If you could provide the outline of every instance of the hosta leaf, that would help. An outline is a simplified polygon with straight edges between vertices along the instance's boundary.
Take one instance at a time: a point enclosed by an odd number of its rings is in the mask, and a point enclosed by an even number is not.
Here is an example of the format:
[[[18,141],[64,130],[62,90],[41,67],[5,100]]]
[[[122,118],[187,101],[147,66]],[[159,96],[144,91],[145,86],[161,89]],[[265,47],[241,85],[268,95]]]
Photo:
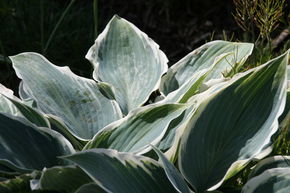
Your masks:
[[[48,121],[43,114],[39,112],[35,109],[26,104],[18,98],[13,95],[13,91],[4,87],[4,86],[0,84],[0,112],[9,114],[15,116],[24,117],[32,123],[33,123],[38,126],[43,127],[49,127],[49,123]]]
[[[191,78],[176,90],[170,93],[166,96],[164,100],[160,101],[159,103],[169,102],[173,102],[186,103],[191,97],[191,101],[195,101],[191,106],[184,111],[180,116],[172,121],[169,126],[166,133],[158,146],[162,151],[165,151],[172,147],[174,140],[178,140],[182,134],[182,129],[180,129],[181,125],[193,114],[195,110],[198,106],[200,102],[200,99],[192,99],[195,98],[201,98],[201,100],[204,100],[218,90],[222,88],[225,83],[225,79],[221,79],[213,85],[215,89],[212,89],[201,97],[194,97],[201,92],[202,86],[206,87],[202,84],[206,77],[211,74],[211,73],[215,68],[213,67],[217,65],[221,62],[223,62],[223,59],[229,54],[223,54],[217,58],[212,66],[194,73]],[[175,160],[175,152],[171,152],[170,160]],[[204,90],[208,90],[210,86]],[[177,132],[179,136],[175,136]]]
[[[76,153],[65,157],[65,159],[72,161],[82,168],[91,178],[105,190],[109,192],[118,193],[130,193],[128,192],[141,193],[147,192],[154,193],[167,193],[176,192],[175,190],[167,178],[165,173],[162,167],[154,160],[149,158],[128,153],[119,153],[115,150],[101,149],[95,149]]]
[[[253,44],[249,43],[242,43],[222,41],[214,41],[206,44],[198,48],[186,56],[168,69],[168,71],[166,75],[162,77],[162,82],[160,88],[161,92],[166,95],[182,86],[186,82],[191,78],[193,74],[203,69],[209,68],[215,61],[218,57],[224,54],[228,54],[223,60],[223,61],[218,63],[214,68],[212,72],[207,76],[206,80],[215,79],[223,77],[223,75],[236,73],[241,67],[251,53],[253,49]]]
[[[16,116],[21,116],[21,114],[19,110],[15,106],[8,98],[17,98],[13,95],[13,91],[7,88],[1,84],[0,85],[0,111],[1,113],[5,113],[10,114]]]
[[[0,164],[4,165],[8,167],[16,170],[20,172],[24,172],[35,169],[41,170],[44,167],[52,167],[50,166],[66,164],[61,160],[56,157],[58,156],[69,154],[74,152],[74,150],[69,142],[62,136],[58,133],[46,128],[41,129],[27,123],[22,123],[19,119],[15,119],[8,116],[9,115],[0,114]]]
[[[206,77],[208,75],[209,69],[205,69],[198,72],[194,73],[192,77],[186,82],[176,90],[167,95],[164,100],[160,101],[163,103],[164,102],[178,102],[183,103],[187,102],[187,100],[195,94],[197,94],[201,85],[203,81]]]
[[[287,74],[288,86],[287,90],[290,91],[290,67],[288,64],[287,69]]]
[[[34,187],[33,190],[52,190],[61,192],[72,193],[78,189],[81,186],[88,183],[92,182],[91,178],[82,170],[79,168],[75,166],[59,166],[55,167],[49,168],[43,170],[40,179],[36,182],[38,183],[34,183]]]
[[[76,191],[74,192],[77,193],[107,193],[107,192],[103,190],[100,186],[95,183],[89,183],[87,184],[86,184],[82,186]]]
[[[255,176],[259,175],[265,171],[269,169],[276,168],[290,168],[290,156],[272,156],[274,157],[269,157],[259,162],[258,163],[251,172],[249,176],[251,178]]]
[[[29,174],[25,174],[17,177],[13,179],[8,179],[4,181],[0,181],[0,192],[3,193],[30,193],[30,181],[33,177]]]
[[[26,119],[37,126],[42,127],[50,127],[49,121],[47,119],[43,114],[39,112],[35,109],[19,101],[14,99],[8,98],[21,113]]]
[[[231,84],[205,100],[201,104],[186,126],[184,135],[182,136],[179,154],[179,168],[181,172],[192,186],[196,192],[203,192],[208,189],[214,189],[218,187],[225,178],[239,171],[241,165],[261,153],[264,148],[269,145],[272,134],[276,132],[278,128],[278,118],[283,111],[286,98],[286,67],[288,63],[288,51],[286,53],[270,61],[266,64],[252,71],[246,73]]]
[[[171,122],[168,127],[167,132],[164,136],[160,143],[157,147],[161,150],[165,152],[166,157],[172,161],[174,163],[177,158],[177,152],[179,147],[180,139],[183,134],[185,128],[184,128],[186,124],[189,120],[190,118],[195,112],[200,103],[216,93],[222,89],[227,85],[231,83],[227,82],[222,82],[212,86],[204,92],[197,94],[190,98],[190,99],[187,103],[189,106],[181,115],[172,121]],[[168,95],[169,96],[176,92],[176,90]]]
[[[242,190],[242,193],[289,193],[290,191],[290,185],[289,187],[290,181],[290,168],[273,168],[275,169],[271,169],[267,170],[260,175],[249,180],[244,186]]]
[[[68,139],[73,146],[76,150],[82,150],[85,145],[88,141],[89,140],[84,140],[80,139],[72,134],[69,129],[62,120],[58,117],[48,114],[46,116],[50,123],[50,128],[58,132],[63,135],[66,139]]]
[[[16,171],[6,166],[2,165],[1,164],[1,160],[0,162],[0,174],[11,174],[15,176],[16,175],[20,173],[16,172],[14,172]]]
[[[11,57],[12,63],[18,77],[23,80],[23,88],[26,94],[31,98],[37,102],[37,106],[45,113],[52,114],[63,119],[65,123],[73,134],[80,138],[89,139],[93,137],[95,133],[108,124],[122,117],[119,108],[115,101],[110,100],[102,95],[96,83],[92,80],[80,77],[74,74],[66,67],[59,67],[52,64],[41,55],[34,53],[24,53]]]
[[[158,88],[162,74],[167,71],[167,59],[164,53],[159,48],[159,46],[144,33],[131,23],[117,16],[114,16],[107,25],[105,29],[96,40],[94,45],[90,49],[85,57],[94,65],[94,71],[93,75],[94,79],[109,83],[114,87],[116,99],[122,109],[124,114],[126,114],[131,110],[142,105],[142,104],[146,102],[152,92]]]
[[[172,184],[179,193],[189,193],[191,192],[189,188],[184,180],[182,176],[172,163],[169,161],[167,159],[160,150],[155,147],[153,147],[154,150],[158,156],[161,161],[162,164],[168,178],[171,182]]]
[[[85,149],[96,148],[104,148],[115,149],[119,151],[124,152],[144,153],[150,150],[152,148],[148,145],[151,144],[156,145],[161,139],[166,131],[168,125],[171,121],[182,113],[186,107],[186,105],[176,104],[153,104],[145,107],[141,107],[132,111],[124,118],[120,120],[109,125],[99,132],[85,147]]]

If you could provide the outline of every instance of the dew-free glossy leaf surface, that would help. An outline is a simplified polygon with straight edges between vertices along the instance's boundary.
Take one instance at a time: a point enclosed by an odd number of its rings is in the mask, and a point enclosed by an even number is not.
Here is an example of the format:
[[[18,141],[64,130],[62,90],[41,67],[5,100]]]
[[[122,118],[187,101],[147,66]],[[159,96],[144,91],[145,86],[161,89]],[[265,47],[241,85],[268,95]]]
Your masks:
[[[99,80],[111,84],[114,88],[116,99],[122,109],[124,114],[126,114],[133,109],[140,106],[147,101],[151,93],[159,87],[161,77],[167,70],[167,59],[164,53],[159,48],[159,46],[144,33],[131,23],[124,19],[117,16],[114,16],[107,25],[103,32],[99,35],[94,44],[87,53],[86,57],[94,66],[94,71],[93,76],[95,80]]]
[[[130,193],[128,192],[141,193],[147,192],[154,193],[169,193],[176,192],[174,188],[171,184],[167,178],[165,173],[162,167],[155,160],[145,157],[141,156],[137,156],[133,154],[129,153],[119,153],[115,150],[103,149],[94,149],[81,152],[68,156],[64,157],[64,158],[74,162],[80,167],[98,184],[105,190],[109,192],[118,193]]]
[[[253,44],[249,43],[242,43],[222,41],[221,40],[207,43],[193,51],[169,68],[167,74],[162,78],[162,82],[160,88],[162,93],[166,95],[182,86],[186,82],[193,76],[193,74],[201,70],[208,68],[214,64],[215,60],[222,55],[224,54],[228,55],[224,59],[216,65],[212,71],[205,80],[215,79],[223,77],[223,74],[227,76],[227,72],[232,74],[239,70],[248,57],[252,52],[253,48]],[[233,71],[233,66],[235,67]]]
[[[61,165],[66,164],[61,160],[56,157],[60,156],[73,153],[74,150],[69,142],[62,136],[58,133],[46,128],[41,129],[29,124],[0,113],[0,163],[8,167],[16,170],[21,172],[36,169],[40,170],[45,167],[50,167],[56,165]]]
[[[258,176],[253,178],[247,182],[244,186],[242,190],[242,193],[288,193],[290,192],[290,188],[289,183],[290,185],[290,168],[273,168],[275,169],[271,169],[267,170]]]
[[[120,118],[121,118],[121,112],[117,103],[103,96],[98,87],[96,82],[92,80],[80,77],[74,74],[66,67],[59,67],[54,65],[41,55],[34,53],[23,53],[15,56],[10,57],[17,75],[23,82],[23,88],[26,94],[31,98],[36,101],[39,108],[45,113],[52,114],[63,119],[65,123],[73,134],[82,139],[90,139],[102,128],[112,122]]]
[[[253,71],[248,72],[236,80],[231,84],[202,102],[195,113],[191,118],[185,129],[184,135],[182,136],[179,154],[179,168],[181,172],[197,193],[202,192],[208,189],[215,189],[221,184],[226,175],[232,175],[237,172],[242,164],[261,153],[263,148],[269,145],[272,134],[278,130],[278,118],[283,111],[286,98],[286,67],[288,63],[288,51],[286,53],[270,61],[266,64]]]
[[[133,152],[144,153],[150,150],[151,148],[150,144],[156,145],[161,139],[165,133],[170,121],[177,117],[185,110],[186,106],[181,104],[154,104],[142,107],[130,112],[126,117],[116,122],[109,125],[99,132],[85,147],[85,149],[96,148],[104,148],[115,149],[122,152]]]

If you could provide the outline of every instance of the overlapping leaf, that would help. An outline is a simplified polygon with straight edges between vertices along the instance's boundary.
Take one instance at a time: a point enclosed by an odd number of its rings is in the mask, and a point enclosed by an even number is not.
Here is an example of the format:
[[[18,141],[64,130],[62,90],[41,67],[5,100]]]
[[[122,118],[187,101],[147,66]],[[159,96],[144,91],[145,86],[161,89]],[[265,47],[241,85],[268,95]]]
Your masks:
[[[160,150],[155,147],[153,147],[154,150],[157,154],[162,164],[168,178],[171,182],[172,184],[179,193],[190,193],[191,191],[184,180],[182,176],[172,163],[168,160],[167,159]]]
[[[278,117],[283,113],[286,97],[286,88],[287,84],[286,75],[286,67],[288,63],[288,51],[286,53],[270,61],[266,64],[256,69],[245,74],[228,86],[205,100],[199,107],[185,128],[185,132],[182,138],[179,156],[179,168],[187,180],[197,192],[202,192],[208,189],[214,189],[218,187],[227,176],[232,175],[238,171],[240,166],[259,154],[270,142],[270,137],[278,128]]]
[[[116,122],[109,125],[99,132],[85,147],[86,149],[93,148],[106,148],[115,149],[119,151],[126,152],[144,153],[150,150],[152,148],[148,145],[151,144],[156,145],[161,139],[165,133],[170,121],[179,116],[185,109],[187,105],[175,104],[156,104],[152,105],[149,105],[145,107],[141,107],[135,110],[130,112],[126,117]]]
[[[165,173],[162,167],[154,160],[149,158],[128,153],[119,153],[115,150],[101,149],[94,149],[81,152],[65,157],[65,159],[72,161],[82,168],[93,180],[105,190],[109,192],[118,193],[129,193],[127,192],[142,193],[146,192],[155,193],[167,193],[176,192],[174,188],[170,182],[167,178]]]
[[[271,169],[267,170],[258,176],[253,178],[247,182],[244,186],[242,190],[242,193],[288,193],[290,192],[290,188],[289,183],[290,185],[290,168],[273,168],[275,169]]]
[[[87,184],[86,184],[82,186],[77,190],[76,189],[75,193],[107,193],[107,191],[104,191],[100,186],[95,183],[89,183]]]
[[[84,172],[79,168],[75,166],[55,166],[57,167],[48,168],[43,170],[40,179],[36,180],[34,180],[32,190],[45,190],[56,191],[60,192],[73,193],[80,187],[85,184],[93,182],[92,181],[92,179]]]
[[[64,137],[57,133],[49,129],[43,128],[45,129],[38,128],[28,123],[24,123],[18,119],[16,119],[0,113],[0,164],[17,171],[22,172],[32,171],[30,170],[36,169],[40,170],[45,167],[50,167],[56,165],[61,165],[65,164],[63,161],[58,159],[57,156],[59,156],[74,153],[74,150],[71,145]]]
[[[122,117],[118,104],[114,101],[109,99],[102,95],[95,81],[80,77],[74,74],[66,67],[59,67],[52,64],[41,55],[34,53],[24,53],[11,57],[14,68],[19,78],[23,79],[23,89],[28,96],[36,101],[38,106],[43,112],[55,115],[63,119],[65,123],[73,134],[78,137],[84,139],[90,139],[102,128],[108,124]]]
[[[249,178],[262,174],[265,171],[269,169],[276,168],[290,168],[290,156],[272,156],[274,157],[269,157],[259,162],[258,163],[254,168],[249,175]]]
[[[15,106],[8,98],[15,98],[13,94],[13,91],[5,87],[4,85],[0,84],[0,112],[5,113],[6,113],[17,116],[21,116],[21,114],[19,110]]]
[[[251,53],[253,49],[253,44],[249,43],[241,43],[222,41],[214,41],[206,44],[193,51],[178,62],[169,68],[167,74],[162,78],[162,82],[160,88],[162,93],[166,95],[182,86],[186,82],[191,78],[193,74],[199,71],[210,67],[214,63],[216,59],[222,55],[226,54],[227,56],[219,64],[215,66],[211,73],[207,77],[205,80],[215,79],[223,77],[223,75],[228,75],[236,73],[241,68],[243,64]]]
[[[152,92],[158,88],[162,74],[167,71],[167,59],[164,53],[159,50],[159,46],[144,33],[141,31],[131,23],[115,15],[108,24],[103,32],[99,35],[94,44],[90,49],[86,56],[87,59],[91,61],[94,66],[94,71],[93,76],[95,80],[100,80],[111,84],[114,88],[116,99],[122,109],[124,114],[126,114],[131,110],[142,105],[142,104],[146,102]]]

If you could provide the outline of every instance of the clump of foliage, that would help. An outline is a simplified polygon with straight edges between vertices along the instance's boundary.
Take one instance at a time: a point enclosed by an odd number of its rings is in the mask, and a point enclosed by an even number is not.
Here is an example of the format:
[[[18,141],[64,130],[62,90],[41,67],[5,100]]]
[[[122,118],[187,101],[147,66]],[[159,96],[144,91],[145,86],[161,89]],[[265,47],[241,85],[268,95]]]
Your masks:
[[[284,0],[233,0],[235,7],[235,12],[233,15],[237,23],[240,27],[245,33],[244,39],[246,39],[252,42],[255,42],[255,47],[254,56],[252,60],[253,64],[249,67],[259,65],[270,59],[272,57],[276,55],[274,51],[278,46],[281,46],[280,50],[284,51],[286,50],[280,44],[284,43],[288,48],[290,43],[285,40],[289,33],[289,17],[286,16],[287,12],[285,12],[286,5],[286,1]],[[278,26],[282,24],[283,22],[286,29],[279,29]],[[277,37],[273,39],[273,33]],[[282,52],[278,53],[278,56]]]
[[[168,69],[166,56],[155,42],[131,23],[115,15],[85,56],[94,66],[93,79],[84,78],[72,73],[68,67],[60,67],[53,64],[40,54],[34,53],[23,53],[10,57],[14,69],[21,82],[19,86],[19,98],[13,95],[11,90],[1,85],[0,90],[0,169],[1,178],[0,192],[67,192],[71,193],[130,192],[142,193],[147,192],[194,192],[198,193],[223,191],[262,192],[270,186],[274,192],[286,188],[290,178],[290,172],[287,166],[288,158],[272,157],[259,161],[269,155],[273,147],[272,135],[280,131],[289,118],[289,86],[287,80],[289,81],[289,51],[256,68],[240,73],[252,52],[254,44],[223,41],[212,41],[196,49]],[[227,182],[235,179],[242,173],[247,173],[248,181],[242,181],[237,187],[226,187]],[[244,172],[252,162],[259,163],[248,172]]]

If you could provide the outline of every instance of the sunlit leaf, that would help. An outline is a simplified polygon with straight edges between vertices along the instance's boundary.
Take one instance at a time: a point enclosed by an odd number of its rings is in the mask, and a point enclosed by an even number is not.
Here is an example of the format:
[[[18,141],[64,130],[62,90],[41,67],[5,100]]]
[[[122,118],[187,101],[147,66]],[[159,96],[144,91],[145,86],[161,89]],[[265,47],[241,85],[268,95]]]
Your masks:
[[[121,111],[115,101],[109,99],[102,95],[95,81],[80,77],[74,74],[66,67],[59,67],[52,64],[41,55],[34,53],[24,53],[11,57],[12,63],[18,77],[22,79],[23,83],[23,88],[26,94],[31,98],[37,102],[37,106],[45,113],[52,114],[63,119],[65,123],[73,134],[82,139],[90,139],[102,128],[108,124],[120,118],[121,118]]]
[[[93,76],[95,80],[100,80],[111,84],[114,88],[116,99],[122,109],[124,114],[126,114],[133,109],[140,106],[147,101],[151,93],[159,87],[161,77],[167,70],[167,59],[164,53],[159,50],[159,46],[144,33],[131,23],[115,15],[107,25],[103,32],[99,35],[94,44],[87,53],[86,57],[94,66],[94,71]]]
[[[201,70],[208,68],[214,64],[215,60],[223,54],[227,54],[227,56],[223,58],[223,60],[216,65],[212,71],[207,77],[205,81],[212,79],[217,79],[229,74],[233,74],[237,72],[242,66],[248,57],[252,52],[253,48],[253,44],[249,43],[242,43],[222,41],[214,41],[206,44],[198,48],[183,58],[175,64],[169,68],[167,74],[162,78],[162,82],[160,88],[162,93],[166,95],[182,86],[185,83],[191,78],[193,74]]]
[[[265,147],[269,145],[272,134],[276,132],[278,128],[278,117],[283,113],[286,97],[286,88],[287,84],[286,75],[286,67],[288,63],[288,51],[286,53],[253,70],[246,73],[242,76],[233,81],[233,83],[206,99],[198,108],[186,126],[184,135],[182,136],[179,154],[179,169],[186,179],[197,192],[215,189],[227,178],[238,172],[242,167],[248,161],[261,153]]]
[[[109,125],[99,132],[85,147],[85,149],[94,148],[104,148],[115,149],[122,152],[127,152],[144,153],[150,150],[151,148],[149,144],[157,145],[165,133],[170,121],[180,115],[185,109],[187,105],[177,104],[153,104],[145,107],[141,107],[132,111],[124,118],[120,120]]]

